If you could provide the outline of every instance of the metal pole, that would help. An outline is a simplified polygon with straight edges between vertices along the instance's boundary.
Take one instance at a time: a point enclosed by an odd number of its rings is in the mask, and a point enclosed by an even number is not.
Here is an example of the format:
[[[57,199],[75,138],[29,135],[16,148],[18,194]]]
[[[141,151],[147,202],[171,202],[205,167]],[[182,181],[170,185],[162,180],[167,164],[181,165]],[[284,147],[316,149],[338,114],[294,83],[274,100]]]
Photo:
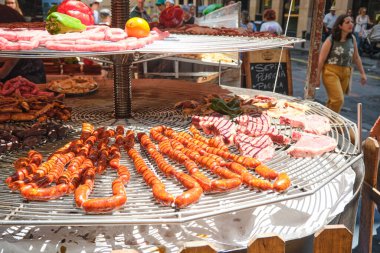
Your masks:
[[[309,50],[307,75],[305,87],[304,98],[307,99],[315,99],[315,88],[316,90],[315,84],[321,80],[317,80],[317,72],[319,57],[319,53],[321,45],[322,31],[323,25],[324,11],[326,0],[313,0],[313,8],[312,21],[310,41],[310,46]]]
[[[362,105],[363,104],[359,103],[357,105],[357,117],[358,135],[358,152],[361,153],[362,151]]]
[[[132,96],[131,82],[132,78],[132,73],[131,69],[132,57],[130,56],[117,55],[113,56],[114,84],[114,105],[115,117],[118,119],[126,118],[130,118],[132,110],[131,106]],[[129,17],[129,12],[130,8],[129,4],[129,0],[111,0],[112,20],[112,27],[124,29],[125,28],[125,24]],[[123,60],[127,58],[127,61]]]

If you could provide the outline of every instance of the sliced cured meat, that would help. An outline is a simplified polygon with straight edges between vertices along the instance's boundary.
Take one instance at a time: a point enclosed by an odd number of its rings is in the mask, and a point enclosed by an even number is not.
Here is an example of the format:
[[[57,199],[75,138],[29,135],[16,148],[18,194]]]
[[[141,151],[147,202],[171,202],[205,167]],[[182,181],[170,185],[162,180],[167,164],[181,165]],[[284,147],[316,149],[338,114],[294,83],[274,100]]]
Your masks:
[[[258,159],[263,162],[267,161],[273,158],[275,149],[273,143],[271,139],[268,135],[264,135],[259,137],[251,137],[241,133],[236,135],[235,140],[235,144],[236,144],[238,148],[240,153],[245,156],[254,157]]]
[[[234,143],[234,139],[237,132],[237,128],[238,126],[230,120],[223,117],[203,116],[205,117],[199,116],[193,116],[192,121],[192,122],[196,127],[200,129],[200,128],[207,134],[212,134],[216,136],[221,136],[225,144],[229,145]]]
[[[337,146],[336,140],[328,136],[322,135],[318,135],[307,133],[303,133],[296,131],[292,133],[292,139],[298,141],[290,147],[287,151],[287,153],[294,157],[298,158],[305,157],[312,157],[319,156],[327,152],[334,150]]]
[[[247,126],[249,122],[262,125],[270,125],[271,123],[271,119],[269,116],[262,114],[257,116],[246,115],[242,115],[235,118],[235,122],[242,126]]]
[[[211,134],[211,129],[210,129],[216,121],[218,121],[223,117],[207,116],[193,116],[192,119],[192,123],[196,128],[201,129],[207,134]]]
[[[220,120],[216,121],[211,127],[211,131],[214,135],[222,137],[225,144],[230,145],[234,143],[234,139],[237,132],[237,125],[230,120],[224,118],[220,118]]]
[[[330,123],[328,118],[327,117],[314,114],[310,114],[312,115],[284,115],[280,117],[280,124],[291,125],[289,126],[300,128],[304,130],[305,132],[320,135],[328,133],[331,129]]]
[[[271,126],[271,120],[269,116],[262,114],[256,117],[252,116],[245,115],[237,117],[236,120],[238,123],[237,133],[238,132],[254,137],[265,135],[268,135],[275,143],[286,145],[290,143],[290,138],[284,135],[279,133],[279,132],[275,127]]]

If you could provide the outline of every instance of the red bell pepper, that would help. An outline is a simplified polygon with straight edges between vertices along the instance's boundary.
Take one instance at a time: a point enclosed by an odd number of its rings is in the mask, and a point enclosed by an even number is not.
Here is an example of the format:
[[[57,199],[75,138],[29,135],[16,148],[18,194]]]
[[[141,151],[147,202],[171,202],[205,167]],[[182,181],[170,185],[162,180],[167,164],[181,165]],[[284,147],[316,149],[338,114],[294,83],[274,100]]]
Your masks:
[[[93,12],[90,7],[86,5],[86,4],[80,1],[74,0],[65,0],[60,4],[58,6],[57,11],[76,18],[80,20],[84,25],[94,25],[94,21]]]
[[[165,27],[166,28],[173,28],[181,26],[183,23],[183,15],[184,13],[182,9],[178,6],[172,6],[167,8],[162,11],[159,17],[159,23]]]

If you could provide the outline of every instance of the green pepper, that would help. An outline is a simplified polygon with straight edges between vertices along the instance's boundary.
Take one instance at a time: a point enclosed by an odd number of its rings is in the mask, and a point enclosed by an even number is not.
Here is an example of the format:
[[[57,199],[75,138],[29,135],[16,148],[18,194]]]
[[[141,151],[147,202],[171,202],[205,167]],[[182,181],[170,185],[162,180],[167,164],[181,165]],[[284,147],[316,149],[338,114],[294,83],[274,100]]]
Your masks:
[[[227,103],[227,105],[231,108],[239,108],[240,110],[240,101],[239,99],[235,97],[235,98],[232,99],[232,100]]]
[[[233,118],[240,115],[242,112],[240,106],[240,101],[237,99],[235,99],[231,101],[228,103],[225,102],[224,99],[216,98],[211,100],[210,109],[214,110],[214,111],[224,115],[228,115]]]
[[[47,14],[48,17],[51,13],[56,12],[57,12],[57,9],[58,7],[55,3],[49,10]]]
[[[80,32],[86,30],[86,26],[78,19],[62,13],[57,12],[53,12],[47,17],[46,22],[46,30],[51,34],[59,34],[71,32]]]

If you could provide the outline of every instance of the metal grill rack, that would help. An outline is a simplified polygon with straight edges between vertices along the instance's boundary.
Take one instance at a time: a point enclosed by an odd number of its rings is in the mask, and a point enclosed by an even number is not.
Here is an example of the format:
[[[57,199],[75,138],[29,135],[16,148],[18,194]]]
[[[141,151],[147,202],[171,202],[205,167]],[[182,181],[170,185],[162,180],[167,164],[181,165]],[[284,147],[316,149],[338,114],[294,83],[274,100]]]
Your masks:
[[[327,116],[332,124],[332,131],[328,134],[339,142],[335,151],[316,158],[295,159],[288,156],[285,151],[289,147],[277,147],[274,158],[266,164],[278,171],[284,171],[288,173],[292,181],[292,186],[288,191],[282,194],[270,191],[256,191],[243,186],[233,192],[203,195],[199,202],[185,209],[178,210],[173,207],[165,207],[155,202],[151,190],[137,173],[132,162],[124,152],[121,163],[128,166],[131,172],[131,179],[126,188],[128,200],[125,206],[112,214],[96,215],[85,214],[81,209],[76,208],[72,195],[66,196],[56,200],[45,202],[26,201],[17,193],[12,193],[4,183],[0,185],[0,225],[90,225],[113,224],[157,224],[180,223],[251,208],[259,206],[310,195],[314,193],[352,165],[356,161],[362,157],[358,152],[359,141],[351,145],[350,133],[357,135],[358,131],[355,124],[315,103],[303,101],[312,108],[307,112]],[[121,122],[129,129],[133,129],[136,132],[148,132],[150,127],[155,125],[164,124],[182,131],[188,128],[190,121],[175,110],[167,108],[160,108],[143,113],[134,113],[132,119],[115,121],[112,117],[111,112],[105,114],[103,110],[84,108],[76,108],[73,114],[73,125],[79,131],[82,120],[88,120],[96,125],[106,125],[115,126]],[[96,177],[94,193],[90,197],[110,196],[112,193],[111,184],[116,175],[115,171],[108,170],[105,174]],[[182,192],[184,188],[174,180],[166,178],[156,167],[155,163],[151,161],[137,143],[135,148],[139,150],[148,165],[165,184],[169,192],[176,195]],[[2,183],[13,171],[12,162],[17,158],[9,154],[1,157],[0,166],[0,179]],[[38,149],[45,157],[68,141],[64,140],[46,145]],[[281,133],[289,136],[294,129],[288,127],[280,126],[275,122]],[[177,169],[185,171],[183,167],[176,164]],[[26,155],[26,151],[17,155],[19,156]],[[214,176],[204,171],[210,178]]]
[[[304,42],[303,39],[288,37],[276,37],[270,38],[258,37],[218,36],[196,35],[186,35],[174,34],[163,40],[159,40],[140,49],[120,51],[98,52],[55,51],[44,48],[39,48],[28,51],[0,51],[0,57],[27,58],[50,58],[73,57],[85,57],[107,55],[117,55],[140,54],[152,53],[157,54],[192,53],[201,53],[224,52],[238,52],[259,50],[287,46],[291,47],[296,43]]]
[[[155,42],[140,49],[134,50],[103,52],[83,52],[57,51],[40,48],[28,51],[0,51],[0,57],[15,58],[48,58],[71,57],[85,57],[111,55],[114,68],[114,97],[115,117],[119,119],[130,118],[132,113],[132,90],[131,85],[132,73],[131,68],[134,58],[137,59],[140,54],[153,53],[157,54],[174,53],[194,53],[217,52],[239,52],[266,49],[280,47],[291,46],[295,43],[303,42],[304,40],[296,38],[284,37],[265,38],[261,37],[244,37],[193,35],[172,35],[164,40]],[[113,23],[116,27],[123,28],[124,23],[127,18],[129,6],[129,1],[121,0],[112,4],[113,18]]]

